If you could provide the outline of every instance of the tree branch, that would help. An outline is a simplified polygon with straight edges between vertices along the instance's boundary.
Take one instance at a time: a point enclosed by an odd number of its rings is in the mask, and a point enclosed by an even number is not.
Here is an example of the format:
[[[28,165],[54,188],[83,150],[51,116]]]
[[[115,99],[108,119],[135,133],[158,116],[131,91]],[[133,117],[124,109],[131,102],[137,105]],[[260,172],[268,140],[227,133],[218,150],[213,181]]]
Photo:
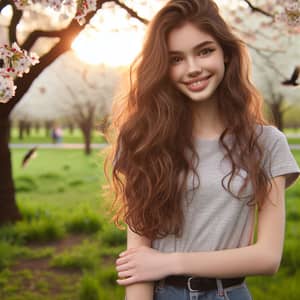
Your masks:
[[[75,37],[82,30],[83,30],[84,26],[89,23],[90,20],[97,12],[102,7],[103,3],[110,1],[108,0],[101,0],[97,2],[97,8],[96,10],[89,13],[85,18],[86,21],[84,25],[79,25],[77,21],[78,20],[73,19],[69,24],[68,26],[62,29],[58,30],[46,31],[38,30],[31,32],[24,42],[22,46],[21,47],[26,50],[29,51],[34,45],[37,40],[42,37],[57,38],[63,39],[65,38],[69,38],[70,31],[71,32],[76,32],[77,34],[73,34],[71,35]]]
[[[23,11],[16,8],[15,4],[12,4],[13,13],[9,27],[9,43],[11,44],[14,42],[18,42],[17,39],[17,26],[18,26],[21,19],[23,15]]]
[[[263,51],[255,47],[250,44],[247,44],[248,47],[252,49],[265,60],[269,68],[270,68],[277,74],[284,78],[285,78],[285,75],[275,66],[273,61],[269,58],[271,57],[267,55],[262,52]]]
[[[114,2],[122,8],[125,9],[130,16],[139,20],[140,21],[145,24],[148,24],[149,22],[148,20],[138,15],[137,12],[132,9],[123,3],[118,0],[114,0]]]
[[[30,51],[30,50],[39,37],[44,37],[42,36],[48,35],[52,37],[60,36],[60,41],[49,51],[40,58],[40,63],[31,67],[30,72],[26,74],[21,78],[17,78],[15,81],[17,87],[15,96],[7,103],[0,106],[0,117],[9,114],[14,107],[20,100],[23,96],[29,89],[33,81],[49,66],[61,55],[71,49],[72,42],[76,37],[84,28],[84,26],[79,25],[77,21],[73,19],[67,27],[63,29],[56,31],[52,31],[45,32],[41,31],[30,34],[22,46],[22,48]],[[97,12],[102,6],[106,2],[111,2],[111,0],[97,0],[97,7],[96,11],[91,12],[86,16],[86,20],[85,24],[88,24],[91,19]],[[133,17],[137,16],[138,19],[146,21],[138,16],[135,12],[126,6],[120,3],[122,7],[126,9]],[[115,3],[119,4],[119,0],[115,0]],[[23,47],[24,45],[27,47]]]
[[[30,50],[38,39],[42,37],[46,37],[53,38],[57,37],[58,38],[62,38],[64,34],[64,31],[65,29],[61,30],[45,31],[40,30],[36,30],[30,33],[30,35],[29,35],[21,46],[21,48],[26,50],[29,51],[31,51]]]
[[[253,5],[249,0],[241,0],[243,1],[248,5],[253,12],[257,12],[262,14],[268,17],[272,17],[270,18],[274,19],[274,15],[273,15],[262,9],[258,7]]]
[[[63,38],[68,35],[68,32],[72,26],[73,28],[78,27],[76,26],[81,27],[76,20],[72,20],[71,22],[66,28],[58,30],[47,31],[37,30],[32,32],[26,39],[21,47],[26,50],[29,51],[33,46],[38,39],[42,37],[57,38]],[[145,24],[149,23],[148,22],[147,20],[139,16],[135,11],[119,1],[120,0],[115,0],[114,2],[121,7],[127,11],[132,17],[136,18]],[[101,0],[97,2],[97,7],[96,11],[91,12],[86,16],[86,20],[85,24],[88,24],[90,20],[102,6],[105,2],[111,2],[108,0]]]

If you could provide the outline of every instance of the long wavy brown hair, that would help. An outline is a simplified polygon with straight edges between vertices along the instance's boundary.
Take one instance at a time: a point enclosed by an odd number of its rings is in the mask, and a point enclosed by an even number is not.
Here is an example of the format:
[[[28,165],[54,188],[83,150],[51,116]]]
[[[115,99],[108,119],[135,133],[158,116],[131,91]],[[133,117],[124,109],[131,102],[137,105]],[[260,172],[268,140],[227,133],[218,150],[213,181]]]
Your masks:
[[[253,188],[253,196],[248,204],[261,206],[270,186],[270,182],[261,165],[263,149],[258,140],[263,124],[266,124],[262,114],[262,98],[249,79],[249,57],[244,43],[235,36],[220,15],[216,4],[210,0],[171,0],[157,14],[149,25],[142,51],[130,68],[130,81],[129,92],[114,112],[112,126],[116,137],[111,155],[106,161],[106,169],[109,161],[111,165],[111,182],[114,192],[114,221],[118,225],[124,222],[135,232],[152,240],[171,234],[181,235],[184,218],[182,204],[182,199],[187,190],[187,177],[193,174],[199,177],[194,166],[200,158],[196,151],[194,144],[192,110],[189,99],[175,88],[169,78],[169,56],[167,42],[169,32],[188,22],[214,37],[221,47],[227,60],[224,78],[217,89],[218,107],[224,119],[225,129],[219,139],[219,143],[225,150],[225,158],[230,160],[232,167],[231,172],[222,179],[222,186],[237,198],[250,181]],[[240,169],[246,170],[248,175],[238,195],[233,194],[230,189],[231,182]],[[224,137],[230,134],[234,136],[234,143],[229,145]],[[225,177],[229,178],[227,185],[223,184]]]

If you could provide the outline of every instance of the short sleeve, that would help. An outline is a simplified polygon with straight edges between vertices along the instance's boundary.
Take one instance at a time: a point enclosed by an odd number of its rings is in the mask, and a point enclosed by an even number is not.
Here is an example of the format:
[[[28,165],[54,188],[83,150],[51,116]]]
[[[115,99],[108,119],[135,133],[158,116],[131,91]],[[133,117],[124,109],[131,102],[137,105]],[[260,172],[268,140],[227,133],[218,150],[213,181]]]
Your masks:
[[[295,182],[299,175],[300,171],[299,167],[290,149],[286,136],[280,131],[274,127],[268,126],[272,128],[265,137],[265,149],[267,150],[265,154],[264,165],[266,170],[269,177],[274,177],[282,175],[286,175],[286,189],[290,186]]]

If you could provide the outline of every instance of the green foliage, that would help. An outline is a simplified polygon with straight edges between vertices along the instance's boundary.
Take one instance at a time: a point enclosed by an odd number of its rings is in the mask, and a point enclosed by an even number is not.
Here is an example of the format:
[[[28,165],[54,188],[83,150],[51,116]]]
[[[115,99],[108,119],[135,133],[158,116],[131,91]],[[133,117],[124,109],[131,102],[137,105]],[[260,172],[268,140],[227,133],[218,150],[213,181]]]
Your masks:
[[[299,117],[300,111],[300,106],[297,104],[293,104],[292,109],[288,109],[283,115],[284,125],[288,127],[299,127],[300,125]]]
[[[104,246],[100,248],[100,253],[101,257],[105,257],[105,258],[109,257],[113,257],[114,259],[122,252],[126,249],[126,243],[122,244],[124,245],[116,246],[111,246],[113,247],[107,246],[104,245]]]
[[[100,300],[100,290],[98,282],[93,275],[85,273],[81,281],[81,284],[79,294],[79,299],[82,300]]]
[[[9,244],[5,242],[1,241],[0,244],[0,270],[2,270],[11,264],[12,260],[16,258],[19,254],[20,256],[20,249],[17,247]]]
[[[51,241],[61,239],[65,235],[65,231],[62,225],[52,219],[37,219],[30,222],[22,221],[17,223],[15,227],[17,234],[20,238],[26,242],[38,241],[41,242]]]
[[[99,247],[97,244],[84,240],[83,244],[73,247],[73,248],[55,256],[52,260],[51,265],[55,267],[60,267],[65,268],[82,270],[89,269],[94,269],[99,265],[100,261]]]
[[[111,267],[101,268],[99,269],[97,273],[97,277],[101,285],[101,286],[106,287],[111,287],[109,288],[115,287],[117,278],[117,274],[116,270],[114,266],[109,266]]]
[[[287,219],[291,221],[299,221],[300,219],[300,213],[297,211],[296,211],[292,210],[294,211],[289,211],[287,214]]]
[[[298,240],[293,239],[287,239],[285,240],[283,256],[281,264],[282,268],[283,267],[287,270],[289,274],[295,274],[295,273],[300,267],[300,244]]]
[[[100,291],[100,299],[103,300],[110,300],[114,299],[115,300],[121,300],[125,299],[125,291],[124,287],[119,286],[115,285],[114,286],[108,289],[106,289],[102,288]]]
[[[47,180],[53,180],[53,181],[57,180],[61,180],[61,176],[59,174],[52,172],[47,172],[49,173],[44,173],[40,175],[39,176],[40,179]]]
[[[126,248],[126,232],[117,229],[105,220],[106,211],[100,192],[101,185],[105,184],[102,168],[102,157],[95,152],[89,157],[85,156],[82,150],[54,150],[38,149],[38,157],[31,161],[25,169],[20,168],[20,162],[24,154],[24,149],[13,149],[12,153],[15,178],[24,177],[28,185],[36,185],[35,189],[18,192],[17,197],[18,205],[22,211],[23,220],[17,224],[0,227],[0,263],[2,270],[0,274],[0,300],[67,300],[80,298],[87,300],[95,295],[102,300],[124,300],[124,288],[117,285],[115,281],[117,276],[114,263],[117,255]],[[299,265],[300,250],[298,245],[300,236],[299,226],[300,202],[300,183],[287,190],[287,235],[282,263],[279,273],[274,276],[253,276],[247,278],[248,285],[254,299],[259,300],[299,299],[298,282],[300,282]],[[31,247],[31,243],[36,241],[45,241],[44,236],[50,236],[46,229],[50,222],[52,228],[57,226],[64,232],[75,234],[79,233],[90,235],[90,241],[86,241],[81,245],[65,248],[63,252],[57,252],[50,237],[52,247]],[[59,267],[37,272],[26,270],[21,273],[17,271],[7,271],[6,267],[12,266],[16,261],[32,258],[49,257],[49,265]],[[81,270],[88,270],[85,276],[92,278],[93,283],[83,283]],[[300,162],[300,151],[293,151],[297,160]],[[72,182],[81,182],[81,184],[68,185]],[[29,290],[29,280],[33,290]],[[55,233],[52,238],[57,238]]]
[[[126,232],[124,231],[122,231],[112,226],[107,226],[103,231],[101,235],[102,242],[106,245],[111,246],[118,246],[126,244]]]
[[[70,187],[74,186],[78,186],[84,184],[84,183],[81,179],[77,179],[69,182],[69,186],[72,186]]]
[[[3,242],[13,244],[21,244],[25,241],[22,240],[22,238],[16,229],[15,226],[7,224],[0,227],[0,242]]]
[[[25,175],[23,176],[18,176],[15,180],[15,188],[17,193],[22,192],[31,192],[38,188],[35,180],[30,176],[25,176]]]
[[[33,205],[29,203],[23,203],[20,207],[21,212],[23,220],[30,222],[34,220],[48,219],[52,217],[52,214],[50,210],[47,210],[47,209],[40,206]]]
[[[73,214],[66,222],[66,227],[68,232],[73,233],[94,233],[98,231],[102,228],[102,222],[99,216],[95,213],[87,211],[81,211],[76,214]]]

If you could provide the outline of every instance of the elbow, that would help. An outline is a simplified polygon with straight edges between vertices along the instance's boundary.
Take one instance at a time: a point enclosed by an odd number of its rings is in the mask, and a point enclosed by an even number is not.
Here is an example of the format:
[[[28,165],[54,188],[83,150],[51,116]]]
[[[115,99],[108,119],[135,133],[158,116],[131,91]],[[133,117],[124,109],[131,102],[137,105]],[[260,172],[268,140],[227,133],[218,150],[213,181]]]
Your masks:
[[[263,271],[263,275],[267,275],[271,276],[275,275],[278,271],[280,266],[281,260],[281,255],[280,257],[276,256],[268,255],[265,260],[264,269]]]

